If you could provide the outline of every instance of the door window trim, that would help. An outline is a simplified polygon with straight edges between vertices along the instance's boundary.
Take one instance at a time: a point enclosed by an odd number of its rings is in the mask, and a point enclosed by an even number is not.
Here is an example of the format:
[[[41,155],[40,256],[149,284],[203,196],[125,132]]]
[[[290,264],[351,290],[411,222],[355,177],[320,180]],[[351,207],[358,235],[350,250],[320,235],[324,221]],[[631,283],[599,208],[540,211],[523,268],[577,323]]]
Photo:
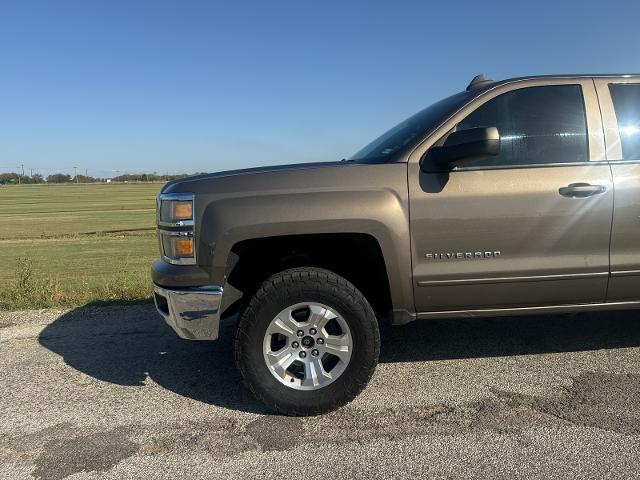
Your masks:
[[[434,173],[446,171],[451,172],[537,168],[561,167],[599,164],[607,160],[601,113],[593,77],[578,78],[560,77],[558,78],[540,78],[521,80],[500,85],[481,94],[451,117],[414,149],[409,156],[409,163],[418,163],[420,159],[429,149],[456,125],[479,107],[496,97],[505,93],[526,88],[543,86],[576,85],[581,86],[586,118],[589,160],[585,162],[577,162],[519,165],[472,167],[474,166],[458,167],[452,170],[433,170]]]

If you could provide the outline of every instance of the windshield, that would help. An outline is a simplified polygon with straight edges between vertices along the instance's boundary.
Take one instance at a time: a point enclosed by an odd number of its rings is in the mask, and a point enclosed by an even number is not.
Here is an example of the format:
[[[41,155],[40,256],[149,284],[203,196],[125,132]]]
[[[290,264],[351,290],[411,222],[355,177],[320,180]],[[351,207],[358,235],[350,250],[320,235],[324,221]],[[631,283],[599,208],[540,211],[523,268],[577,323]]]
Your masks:
[[[387,161],[393,156],[412,146],[437,124],[459,108],[475,94],[471,92],[464,91],[446,98],[433,104],[409,118],[385,133],[353,155],[349,160],[368,162],[383,163]]]

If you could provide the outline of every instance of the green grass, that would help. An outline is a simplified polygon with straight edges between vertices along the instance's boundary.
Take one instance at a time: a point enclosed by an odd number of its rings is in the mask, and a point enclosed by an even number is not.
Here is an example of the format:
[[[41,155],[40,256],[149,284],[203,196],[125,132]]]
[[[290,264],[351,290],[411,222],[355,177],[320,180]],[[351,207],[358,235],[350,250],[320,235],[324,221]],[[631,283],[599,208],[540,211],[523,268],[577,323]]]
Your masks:
[[[9,239],[58,237],[64,235],[147,228],[151,230],[155,224],[155,197],[161,186],[157,184],[128,184],[70,185],[32,185],[0,187],[0,240]]]
[[[34,185],[0,187],[0,281],[3,287],[0,291],[0,309],[21,309],[79,305],[97,301],[119,302],[144,300],[150,297],[149,267],[158,254],[155,233],[155,198],[161,184],[121,184],[117,185]]]

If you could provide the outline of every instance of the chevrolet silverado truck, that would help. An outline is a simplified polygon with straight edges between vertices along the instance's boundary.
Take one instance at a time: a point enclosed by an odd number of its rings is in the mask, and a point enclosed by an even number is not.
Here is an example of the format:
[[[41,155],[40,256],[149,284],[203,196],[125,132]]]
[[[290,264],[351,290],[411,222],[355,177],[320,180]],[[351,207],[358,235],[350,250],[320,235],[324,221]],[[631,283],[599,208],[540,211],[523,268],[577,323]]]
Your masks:
[[[158,233],[161,257],[153,266],[154,297],[158,311],[182,339],[216,340],[221,320],[235,316],[235,360],[246,386],[271,409],[289,415],[311,415],[330,411],[350,401],[365,387],[375,370],[380,350],[380,324],[400,325],[419,320],[640,308],[640,75],[564,75],[489,81],[479,74],[465,90],[433,104],[387,132],[345,161],[268,167],[195,176],[166,184],[157,198]]]

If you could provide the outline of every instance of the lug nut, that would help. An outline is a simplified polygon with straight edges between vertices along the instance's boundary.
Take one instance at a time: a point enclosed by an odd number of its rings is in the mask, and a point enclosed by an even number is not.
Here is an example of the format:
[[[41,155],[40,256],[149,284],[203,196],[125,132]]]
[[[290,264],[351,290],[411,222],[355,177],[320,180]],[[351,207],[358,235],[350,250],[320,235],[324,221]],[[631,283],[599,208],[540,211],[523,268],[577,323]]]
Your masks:
[[[291,348],[297,348],[299,347],[299,343],[297,341],[293,341],[295,342],[292,342],[291,346],[293,347]]]
[[[318,338],[316,341],[317,343],[321,345],[324,344],[324,339],[322,338]]]
[[[309,331],[310,335],[315,335],[317,332],[318,331],[314,328],[311,328]]]
[[[319,351],[317,349],[313,349],[311,353],[313,356],[317,356],[319,355]]]
[[[300,358],[305,358],[307,354],[306,353],[305,351],[301,351],[299,354]]]
[[[304,334],[303,330],[298,330],[297,332],[297,336],[300,337],[304,336]]]

